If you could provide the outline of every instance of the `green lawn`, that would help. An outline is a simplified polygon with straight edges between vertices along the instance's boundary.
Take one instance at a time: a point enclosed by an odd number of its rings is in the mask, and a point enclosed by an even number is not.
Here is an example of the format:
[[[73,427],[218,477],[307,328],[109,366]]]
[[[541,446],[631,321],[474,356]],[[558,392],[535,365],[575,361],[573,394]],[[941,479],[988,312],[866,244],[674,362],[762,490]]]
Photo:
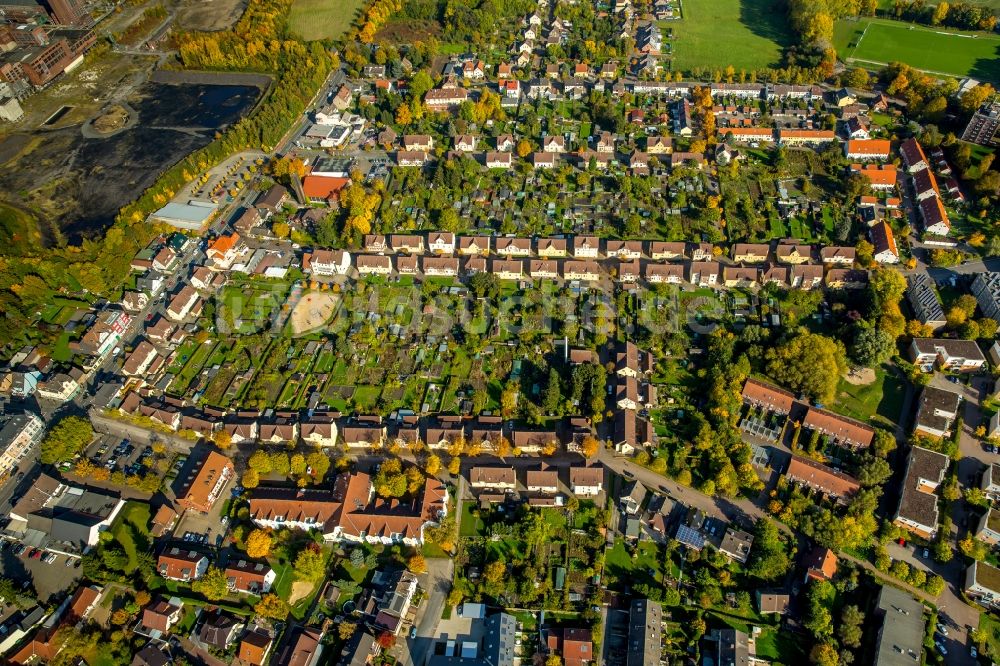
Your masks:
[[[674,29],[673,52],[673,69],[688,72],[696,68],[722,69],[731,64],[735,69],[757,69],[777,65],[781,60],[782,50],[793,42],[787,21],[785,8],[779,0],[684,0],[682,20],[664,22],[663,26]]]
[[[612,549],[607,552],[605,563],[605,572],[617,580],[632,585],[636,583],[644,583],[650,585],[662,584],[662,563],[657,551],[657,545],[651,542],[643,542],[639,544],[635,559],[630,556],[623,540],[619,538]]]
[[[834,44],[841,58],[882,65],[892,61],[901,61],[919,69],[957,76],[971,76],[981,80],[1000,81],[1000,37],[985,34],[947,30],[882,19],[866,19],[859,21],[841,20],[835,25]]]
[[[349,28],[360,10],[366,3],[362,0],[294,0],[289,17],[289,29],[307,41],[328,39],[337,40]]]
[[[129,560],[130,569],[137,566],[137,552],[149,552],[150,544],[149,525],[151,517],[151,508],[148,503],[131,501],[126,503],[112,525],[110,530],[114,536],[116,542],[121,545]]]
[[[841,379],[837,389],[837,399],[829,408],[834,411],[864,422],[874,419],[892,426],[899,417],[905,390],[903,382],[894,374],[886,372],[883,367],[876,371],[876,380],[867,385],[853,385]]]
[[[979,631],[985,642],[987,650],[987,654],[990,658],[995,659],[1000,655],[1000,620],[993,615],[984,612],[980,616],[979,627]]]
[[[485,525],[481,518],[474,516],[472,512],[478,508],[476,502],[464,502],[462,506],[462,512],[460,528],[460,536],[467,537],[481,536],[485,527]]]

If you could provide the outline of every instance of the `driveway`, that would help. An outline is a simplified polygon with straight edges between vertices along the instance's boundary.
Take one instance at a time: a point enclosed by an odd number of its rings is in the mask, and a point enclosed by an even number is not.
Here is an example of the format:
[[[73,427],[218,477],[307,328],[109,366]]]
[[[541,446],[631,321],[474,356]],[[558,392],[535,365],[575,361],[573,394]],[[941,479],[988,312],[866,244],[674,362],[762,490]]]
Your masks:
[[[405,666],[421,666],[425,663],[428,653],[433,647],[437,630],[447,598],[452,586],[454,563],[451,558],[431,558],[427,560],[428,572],[419,576],[419,585],[427,594],[416,615],[415,624],[417,631],[417,637],[412,639],[408,635],[401,636],[395,651],[399,663]]]

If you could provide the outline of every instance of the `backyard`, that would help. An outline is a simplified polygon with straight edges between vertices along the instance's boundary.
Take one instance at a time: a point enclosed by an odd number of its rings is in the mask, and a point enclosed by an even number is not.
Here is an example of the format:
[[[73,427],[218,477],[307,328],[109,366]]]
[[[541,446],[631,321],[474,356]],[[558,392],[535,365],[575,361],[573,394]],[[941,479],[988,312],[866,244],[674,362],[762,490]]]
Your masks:
[[[1000,81],[1000,37],[984,34],[925,27],[897,21],[878,19],[865,19],[861,21],[841,20],[835,26],[834,37],[835,47],[843,59],[875,64],[885,64],[891,61],[899,61],[930,72],[973,77],[981,80]]]
[[[681,21],[665,21],[663,25],[674,29],[673,54],[673,69],[687,72],[699,68],[724,68],[730,64],[737,69],[758,69],[777,65],[781,60],[782,50],[793,42],[787,22],[785,8],[773,0],[686,0],[683,5],[683,17]]]
[[[112,526],[110,530],[116,542],[121,545],[127,556],[130,570],[138,566],[137,556],[139,552],[149,552],[150,548],[149,533],[149,526],[151,514],[151,509],[149,503],[130,501],[125,504]]]

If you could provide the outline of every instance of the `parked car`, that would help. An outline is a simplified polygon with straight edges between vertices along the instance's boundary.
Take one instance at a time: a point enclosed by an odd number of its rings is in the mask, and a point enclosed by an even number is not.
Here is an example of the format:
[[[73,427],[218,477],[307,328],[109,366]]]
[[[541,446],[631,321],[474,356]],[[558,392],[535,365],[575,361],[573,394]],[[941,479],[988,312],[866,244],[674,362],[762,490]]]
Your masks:
[[[928,548],[924,548],[923,551],[923,558],[925,559],[929,559],[929,550]]]
[[[937,630],[940,634],[944,636],[948,636],[948,631],[947,627],[940,623],[939,622],[936,626]]]

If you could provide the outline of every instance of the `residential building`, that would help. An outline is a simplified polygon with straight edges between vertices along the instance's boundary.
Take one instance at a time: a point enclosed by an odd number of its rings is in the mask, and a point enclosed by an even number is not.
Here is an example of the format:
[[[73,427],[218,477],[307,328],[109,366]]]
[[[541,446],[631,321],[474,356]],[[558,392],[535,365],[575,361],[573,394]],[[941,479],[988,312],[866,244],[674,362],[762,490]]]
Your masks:
[[[852,477],[832,468],[810,459],[792,454],[785,477],[793,483],[804,486],[823,493],[839,501],[846,501],[860,490],[860,483]]]
[[[850,266],[855,262],[856,251],[854,247],[845,247],[829,246],[821,249],[820,254],[821,261],[825,264],[845,265]]]
[[[909,454],[906,471],[897,511],[893,523],[926,539],[933,539],[937,532],[938,518],[938,496],[934,493],[943,481],[950,462],[948,456],[914,445]]]
[[[70,349],[75,353],[104,359],[121,341],[124,334],[128,329],[134,318],[122,311],[109,309],[99,313],[94,322],[79,340],[74,343],[70,342]]]
[[[533,492],[547,494],[556,494],[558,491],[558,473],[553,469],[546,469],[543,464],[543,468],[539,470],[528,470],[526,474],[526,487],[529,492]]]
[[[877,263],[884,264],[894,264],[899,263],[900,257],[898,249],[892,229],[886,220],[880,220],[870,228],[869,233],[874,250],[874,258]]]
[[[217,451],[210,451],[191,466],[186,476],[178,478],[174,483],[177,490],[177,505],[183,508],[207,514],[222,494],[229,480],[235,477],[235,469],[231,460]]]
[[[201,298],[195,288],[189,285],[185,285],[171,300],[166,310],[166,316],[175,321],[182,321],[190,315],[196,315],[200,313],[201,309]]]
[[[923,603],[909,594],[889,585],[883,585],[877,599],[875,616],[881,623],[875,643],[875,658],[873,663],[882,666],[910,666],[921,661],[925,631],[925,609]]]
[[[157,571],[161,576],[170,580],[189,582],[199,579],[207,572],[209,565],[209,558],[204,554],[186,547],[172,546],[160,553],[157,560]]]
[[[966,571],[964,590],[965,594],[987,607],[1000,607],[1000,569],[984,562],[974,561]]]
[[[908,356],[910,361],[921,368],[922,372],[932,372],[936,367],[944,371],[961,372],[973,372],[985,366],[986,360],[976,341],[952,339],[914,338],[908,350]]]
[[[719,547],[720,552],[731,560],[739,562],[744,565],[747,562],[754,539],[753,535],[745,531],[728,527]]]
[[[1000,513],[989,506],[986,511],[977,521],[973,533],[975,538],[991,546],[996,546],[1000,541]]]
[[[427,479],[421,496],[404,502],[396,500],[389,502],[376,497],[370,475],[362,473],[344,473],[337,476],[331,489],[308,489],[261,487],[254,490],[250,500],[250,517],[257,525],[274,529],[285,527],[309,531],[318,530],[327,541],[340,541],[390,544],[399,543],[411,546],[422,545],[426,526],[437,523],[447,510],[447,490],[437,479]]]
[[[308,268],[314,276],[324,276],[343,275],[347,273],[351,266],[351,257],[349,253],[343,250],[332,250],[318,249],[313,251],[309,257]]]
[[[318,629],[301,626],[293,630],[293,636],[285,643],[281,652],[273,662],[285,666],[319,666],[323,659],[324,646],[323,642],[324,632]]]
[[[845,142],[845,155],[848,159],[863,160],[888,160],[891,152],[891,144],[889,140],[879,139],[857,140],[852,139]]]
[[[174,597],[169,600],[159,599],[148,606],[144,609],[137,629],[138,633],[155,638],[166,637],[170,632],[172,627],[182,619],[183,603],[180,599]]]
[[[975,297],[984,316],[1000,321],[1000,272],[982,272],[977,274],[972,283],[971,292]]]
[[[563,666],[586,666],[596,661],[593,649],[591,633],[589,629],[577,628],[560,628],[545,631],[546,639],[546,646],[550,654],[557,654],[561,657]]]
[[[812,430],[817,430],[822,434],[832,439],[834,444],[854,449],[866,448],[871,445],[874,435],[874,429],[867,425],[853,419],[815,407],[809,407],[801,425]]]
[[[263,666],[266,662],[266,658],[273,642],[271,636],[261,629],[251,629],[244,634],[241,638],[240,644],[237,655],[240,662],[249,666]]]
[[[985,146],[991,146],[997,144],[997,134],[1000,129],[1000,101],[986,101],[971,117],[962,135],[962,140]]]
[[[647,666],[661,663],[663,618],[661,604],[647,599],[633,599],[630,606],[627,645],[625,659],[625,666]]]
[[[25,411],[21,413],[10,415],[3,420],[0,429],[0,447],[2,451],[0,455],[0,476],[5,478],[12,473],[22,459],[42,441],[45,431],[45,425],[43,420],[33,412]]]
[[[598,465],[594,466],[582,467],[574,466],[569,468],[569,474],[570,488],[574,495],[591,497],[599,495],[603,489],[604,470],[602,466]]]
[[[927,273],[917,273],[908,277],[907,298],[916,318],[922,323],[929,326],[935,331],[945,326],[946,322],[945,314],[934,284],[934,280]]]
[[[747,378],[742,391],[742,398],[745,403],[787,416],[795,402],[795,396],[790,392],[773,385],[765,383],[753,378]]]
[[[806,570],[805,581],[816,580],[832,580],[837,570],[837,558],[831,549],[816,546],[806,558],[804,562]]]
[[[907,171],[911,174],[924,169],[928,169],[931,166],[923,150],[918,141],[914,138],[908,138],[901,143],[899,150],[904,165]]]
[[[267,562],[253,561],[240,558],[235,560],[231,560],[225,569],[225,573],[229,590],[238,593],[260,596],[269,592],[276,578],[276,573]]]
[[[755,593],[758,608],[760,615],[774,614],[783,615],[787,614],[791,603],[789,594],[777,592],[759,591]]]
[[[957,417],[962,397],[956,392],[926,385],[921,392],[914,424],[914,432],[921,435],[938,438],[945,438],[950,432],[951,426]]]

